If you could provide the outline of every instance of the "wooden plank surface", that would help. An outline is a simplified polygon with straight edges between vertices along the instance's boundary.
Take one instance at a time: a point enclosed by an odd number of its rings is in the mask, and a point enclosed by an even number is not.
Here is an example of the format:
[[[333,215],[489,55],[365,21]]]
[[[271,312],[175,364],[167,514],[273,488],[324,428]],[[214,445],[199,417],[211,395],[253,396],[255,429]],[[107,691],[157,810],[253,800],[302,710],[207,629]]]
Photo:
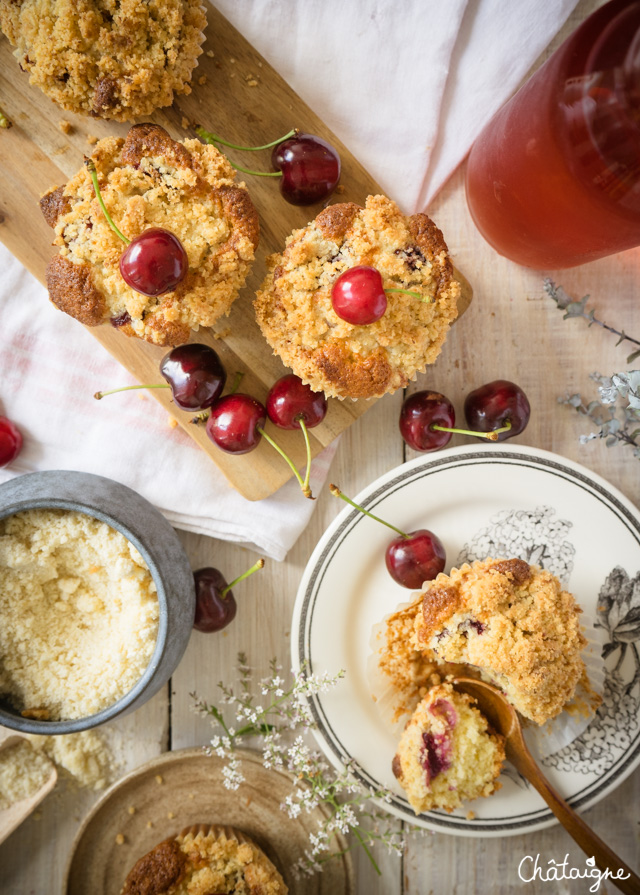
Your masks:
[[[463,168],[454,176],[429,210],[442,228],[460,267],[473,279],[475,294],[473,306],[451,333],[446,349],[428,375],[420,376],[414,388],[436,388],[449,396],[460,416],[465,393],[497,376],[516,380],[530,396],[533,410],[528,429],[510,444],[539,446],[581,463],[604,477],[637,504],[640,494],[640,464],[626,448],[607,449],[601,440],[579,445],[578,436],[590,428],[575,412],[557,403],[558,396],[577,391],[595,398],[595,385],[587,377],[594,370],[604,373],[625,369],[626,348],[615,346],[615,338],[595,327],[588,329],[582,320],[565,321],[542,291],[542,272],[525,270],[496,255],[475,230],[465,205]],[[164,693],[129,719],[124,752],[126,768],[138,764],[164,750],[206,743],[211,735],[207,723],[192,713],[191,691],[213,700],[218,680],[232,683],[236,653],[243,649],[261,673],[273,655],[289,666],[291,611],[302,572],[319,537],[343,507],[323,489],[311,521],[284,563],[270,563],[237,594],[239,606],[236,621],[220,635],[193,635],[186,654],[171,682],[170,701]],[[559,826],[548,830],[504,839],[467,839],[431,833],[411,841],[402,859],[375,849],[383,874],[378,878],[361,850],[353,850],[358,895],[585,895],[589,884],[585,880],[559,883],[536,881],[524,885],[517,877],[518,862],[526,855],[540,854],[542,864],[569,856],[569,866],[584,867],[584,857]],[[41,806],[39,819],[31,818],[0,847],[0,890],[3,895],[57,895],[72,837],[95,794],[50,795]],[[352,495],[383,473],[412,457],[396,431],[402,393],[378,402],[343,433],[330,478]],[[553,275],[576,299],[589,292],[601,318],[639,338],[640,308],[637,285],[640,263],[638,250]],[[636,770],[624,784],[584,815],[588,821],[636,870],[640,864],[640,770]],[[209,564],[222,568],[229,578],[243,571],[256,556],[240,547],[192,534],[180,535],[195,569]],[[597,0],[581,0],[561,35],[569,33],[598,4]],[[617,892],[609,882],[599,886],[600,895]],[[472,443],[456,435],[451,444]]]
[[[183,129],[182,122],[198,123],[238,145],[263,145],[295,128],[322,136],[338,149],[342,163],[341,191],[331,201],[353,201],[363,204],[367,195],[380,192],[380,188],[347,149],[239,33],[214,8],[209,6],[205,49],[194,75],[192,95],[178,97],[172,106],[151,116],[177,140],[195,136],[194,128]],[[86,136],[126,135],[130,124],[101,121],[65,112],[28,83],[28,76],[19,70],[8,41],[0,36],[0,92],[3,108],[15,125],[0,139],[0,169],[3,173],[0,194],[0,239],[42,283],[51,251],[52,234],[36,206],[40,195],[51,186],[61,185],[81,167],[83,155],[92,152]],[[211,330],[200,330],[193,339],[214,346],[229,374],[244,372],[242,388],[263,401],[271,384],[286,370],[267,344],[255,320],[252,301],[265,276],[265,257],[282,249],[287,235],[294,229],[305,225],[320,209],[293,207],[281,197],[275,178],[246,177],[249,189],[260,216],[261,237],[256,259],[246,285],[227,318],[221,318]],[[274,492],[293,475],[287,465],[264,440],[248,457],[225,454],[211,442],[202,426],[191,425],[190,415],[174,407],[169,390],[153,390],[149,393],[158,400],[219,467],[231,484],[249,499],[260,499]],[[167,351],[137,339],[129,339],[106,324],[89,330],[141,383],[159,382],[158,363]],[[327,417],[310,434],[314,456],[372,406],[373,402],[330,399]],[[299,432],[276,431],[275,437],[299,468],[305,464],[304,442]],[[254,169],[269,171],[270,152],[246,154],[230,152],[231,159]],[[462,276],[463,296],[459,309],[462,314],[471,299],[470,286]],[[66,136],[59,128],[61,119],[70,122],[73,130]]]

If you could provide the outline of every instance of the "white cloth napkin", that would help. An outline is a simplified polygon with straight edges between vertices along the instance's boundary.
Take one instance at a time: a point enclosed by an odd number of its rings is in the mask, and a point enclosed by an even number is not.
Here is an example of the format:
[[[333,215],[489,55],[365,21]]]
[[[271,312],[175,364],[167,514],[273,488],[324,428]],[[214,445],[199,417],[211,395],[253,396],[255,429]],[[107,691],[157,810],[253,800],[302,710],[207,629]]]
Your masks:
[[[506,99],[572,10],[575,0],[505,2],[501,0],[327,0],[215,0],[218,7],[358,157],[390,196],[408,213],[423,208],[465,155],[483,124]],[[79,324],[54,309],[35,280],[0,245],[0,315],[0,412],[12,418],[25,434],[25,448],[16,463],[0,471],[0,482],[17,474],[40,469],[76,469],[102,474],[128,484],[155,504],[176,527],[248,545],[271,557],[282,560],[308,521],[314,504],[302,498],[295,482],[288,483],[274,496],[258,503],[248,502],[231,489],[212,463],[181,430],[169,428],[167,414],[145,393],[126,393],[98,403],[91,397],[95,391],[134,381]],[[315,492],[323,485],[336,445],[316,459],[311,483]]]
[[[392,199],[408,214],[423,209],[463,159],[485,123],[507,99],[570,14],[578,0],[511,0],[316,0],[215,0],[214,5],[233,23],[357,157]]]

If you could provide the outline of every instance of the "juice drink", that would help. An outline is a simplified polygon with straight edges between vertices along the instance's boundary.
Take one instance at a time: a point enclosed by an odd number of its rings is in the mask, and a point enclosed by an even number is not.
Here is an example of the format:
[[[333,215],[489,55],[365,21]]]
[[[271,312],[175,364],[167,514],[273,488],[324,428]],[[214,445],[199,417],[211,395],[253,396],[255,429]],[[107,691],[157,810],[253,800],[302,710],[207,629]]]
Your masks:
[[[578,265],[640,244],[640,2],[612,0],[589,17],[487,125],[472,147],[468,163],[466,184],[469,209],[480,232],[498,252],[523,265],[536,268],[557,269]]]

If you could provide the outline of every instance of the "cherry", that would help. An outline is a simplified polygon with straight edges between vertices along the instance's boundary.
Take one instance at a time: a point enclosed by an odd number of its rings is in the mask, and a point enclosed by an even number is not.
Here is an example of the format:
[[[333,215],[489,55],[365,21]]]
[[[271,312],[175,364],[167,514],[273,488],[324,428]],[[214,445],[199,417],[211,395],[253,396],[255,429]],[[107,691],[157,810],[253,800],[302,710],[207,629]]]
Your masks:
[[[173,291],[187,275],[189,264],[187,254],[180,240],[171,232],[162,228],[149,228],[131,241],[122,255],[119,264],[120,273],[127,284],[136,291],[147,296],[154,297]]]
[[[385,552],[385,560],[387,569],[392,578],[399,584],[410,589],[420,588],[426,580],[431,580],[444,570],[446,559],[445,549],[438,537],[432,532],[426,529],[420,529],[410,533],[406,533],[390,523],[368,511],[343,494],[338,487],[332,484],[330,490],[332,495],[338,497],[364,514],[397,532],[399,536],[390,542]]]
[[[309,484],[311,457],[310,443],[301,412],[295,414],[299,426],[286,426],[286,428],[303,428],[307,450],[307,468],[304,480],[287,454],[269,435],[264,428],[268,410],[258,401],[248,394],[234,393],[221,398],[212,408],[206,424],[207,435],[223,450],[229,453],[240,454],[247,453],[256,448],[262,437],[279,453],[288,464],[300,485],[306,498],[314,499]],[[286,414],[282,411],[284,419]]]
[[[182,409],[189,411],[200,411],[211,407],[218,399],[225,386],[226,372],[217,353],[207,345],[198,342],[176,347],[164,357],[160,365],[160,372],[168,383],[140,384],[95,393],[93,397],[99,400],[108,395],[129,390],[159,388],[171,388],[174,402]]]
[[[257,151],[273,147],[272,158],[273,172],[257,171],[229,162],[235,169],[250,175],[273,177],[280,177],[280,191],[287,201],[295,205],[311,205],[327,199],[333,192],[340,178],[341,166],[339,155],[331,145],[321,138],[310,134],[304,134],[294,129],[283,137],[261,146],[249,147],[231,143],[197,125],[195,131],[207,144],[219,144],[243,151]]]
[[[254,450],[260,442],[267,414],[264,406],[249,394],[235,393],[223,397],[213,406],[206,424],[206,433],[216,445],[226,452],[236,454],[243,454]]]
[[[415,450],[423,452],[435,451],[445,446],[450,440],[453,433],[480,437],[496,442],[502,433],[510,431],[510,425],[490,431],[473,431],[466,429],[455,428],[455,410],[449,399],[440,393],[429,391],[421,391],[415,393],[405,400],[401,409],[399,424],[400,431],[405,442]]]
[[[206,344],[193,343],[176,347],[164,357],[160,365],[160,372],[170,385],[174,402],[184,410],[196,411],[211,407],[220,397],[226,382],[226,372],[217,353]]]
[[[515,383],[505,380],[494,380],[469,393],[465,399],[464,412],[468,424],[482,432],[487,432],[503,426],[505,430],[498,435],[498,440],[502,441],[519,434],[526,428],[530,417],[530,404],[523,390]]]
[[[163,228],[149,228],[132,240],[124,236],[111,217],[102,198],[95,164],[92,159],[85,158],[85,164],[91,178],[95,194],[109,226],[127,247],[120,259],[119,268],[124,281],[133,289],[142,294],[153,297],[172,291],[188,274],[188,258],[186,252],[179,239],[171,232]]]
[[[398,583],[405,587],[412,589],[420,589],[425,581],[434,579],[438,574],[444,570],[446,559],[446,554],[442,543],[432,531],[425,529],[420,529],[407,534],[403,534],[391,542],[386,549],[385,558],[387,568],[392,578]]]
[[[289,203],[300,206],[313,204],[326,200],[333,192],[340,178],[341,166],[339,155],[331,145],[321,138],[310,134],[296,133],[295,135],[281,142],[273,149],[271,162],[274,169],[282,173],[280,184],[281,194]]]
[[[353,325],[366,325],[376,322],[385,314],[387,306],[386,293],[396,292],[410,295],[424,302],[431,301],[418,292],[397,288],[384,288],[381,274],[376,268],[362,265],[345,270],[336,280],[331,291],[332,306],[338,317]]]
[[[331,298],[333,308],[338,317],[353,325],[368,325],[378,320],[385,314],[387,306],[387,299],[383,286],[382,276],[375,268],[368,266],[358,266],[347,270],[339,276],[332,287]]]
[[[208,567],[200,569],[194,572],[194,577],[196,592],[196,609],[193,627],[197,630],[206,633],[216,632],[223,629],[235,618],[237,610],[237,604],[231,588],[264,566],[264,560],[260,559],[247,571],[228,584],[219,569]]]
[[[22,435],[14,423],[4,416],[0,416],[0,467],[6,466],[15,460],[21,451],[23,443]]]
[[[289,430],[298,429],[304,426],[312,428],[318,425],[325,417],[327,410],[327,400],[322,392],[315,392],[298,377],[294,374],[289,374],[280,378],[270,389],[266,403],[266,409],[270,420],[278,427]]]
[[[400,414],[399,425],[401,434],[405,442],[415,450],[423,452],[434,451],[444,447],[451,440],[451,431],[440,431],[432,427],[436,425],[447,428],[453,427],[455,423],[455,411],[451,402],[442,394],[430,391],[420,391],[413,394],[403,402]]]

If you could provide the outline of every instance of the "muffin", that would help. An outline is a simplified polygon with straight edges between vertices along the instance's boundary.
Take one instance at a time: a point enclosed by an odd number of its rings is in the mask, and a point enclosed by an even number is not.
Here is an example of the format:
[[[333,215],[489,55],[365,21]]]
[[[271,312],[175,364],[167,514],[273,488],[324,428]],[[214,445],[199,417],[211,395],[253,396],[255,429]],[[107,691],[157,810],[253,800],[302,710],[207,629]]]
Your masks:
[[[467,694],[456,692],[451,685],[445,683],[431,689],[415,710],[402,735],[391,767],[416,814],[433,809],[443,809],[450,812],[462,805],[463,801],[490,795],[502,785],[497,781],[505,756],[503,737],[490,731],[487,721],[474,705],[474,700]]]
[[[486,560],[452,570],[449,576],[441,573],[433,581],[426,583],[422,596],[422,610],[415,619],[415,644],[418,650],[429,650],[439,661],[468,664],[478,667],[485,678],[502,689],[510,702],[522,715],[540,725],[558,714],[574,695],[577,685],[586,673],[581,651],[586,643],[579,624],[580,610],[571,594],[563,590],[560,581],[551,573],[520,559]]]
[[[309,225],[289,235],[283,252],[268,259],[268,274],[255,300],[257,320],[268,343],[287,366],[315,391],[322,391],[328,396],[357,399],[377,397],[403,387],[438,356],[451,323],[456,318],[460,284],[456,281],[442,233],[424,213],[405,217],[391,200],[383,196],[369,196],[364,208],[352,202],[328,206]],[[420,297],[395,292],[387,293],[388,306],[382,318],[368,325],[354,325],[340,318],[333,309],[330,292],[337,278],[348,269],[362,265],[375,267],[381,275],[385,289],[407,289]]]
[[[277,869],[258,846],[242,832],[229,827],[198,825],[183,830],[180,834],[160,843],[138,861],[129,873],[121,890],[121,895],[215,895],[287,895],[288,889]]]
[[[189,82],[203,43],[206,18],[201,0],[101,0],[97,3],[92,0],[16,0],[0,3],[0,27],[16,49],[14,53],[22,70],[28,72],[30,82],[65,109],[82,114],[123,121],[150,114],[154,109],[171,104],[175,94],[190,93]]]
[[[39,202],[44,216],[55,232],[54,244],[61,248],[47,267],[47,283],[52,303],[88,327],[110,322],[126,334],[163,346],[173,346],[189,341],[192,330],[213,325],[220,316],[228,313],[247,276],[259,238],[258,216],[244,184],[234,184],[235,172],[224,156],[216,149],[196,140],[174,141],[164,129],[154,124],[133,125],[126,138],[107,138],[98,142],[92,157],[96,167],[103,200],[117,226],[131,240],[150,228],[164,228],[178,237],[188,255],[188,273],[174,290],[152,298],[133,290],[120,275],[119,262],[125,245],[109,226],[96,197],[88,171],[83,167],[65,186],[50,190]]]

